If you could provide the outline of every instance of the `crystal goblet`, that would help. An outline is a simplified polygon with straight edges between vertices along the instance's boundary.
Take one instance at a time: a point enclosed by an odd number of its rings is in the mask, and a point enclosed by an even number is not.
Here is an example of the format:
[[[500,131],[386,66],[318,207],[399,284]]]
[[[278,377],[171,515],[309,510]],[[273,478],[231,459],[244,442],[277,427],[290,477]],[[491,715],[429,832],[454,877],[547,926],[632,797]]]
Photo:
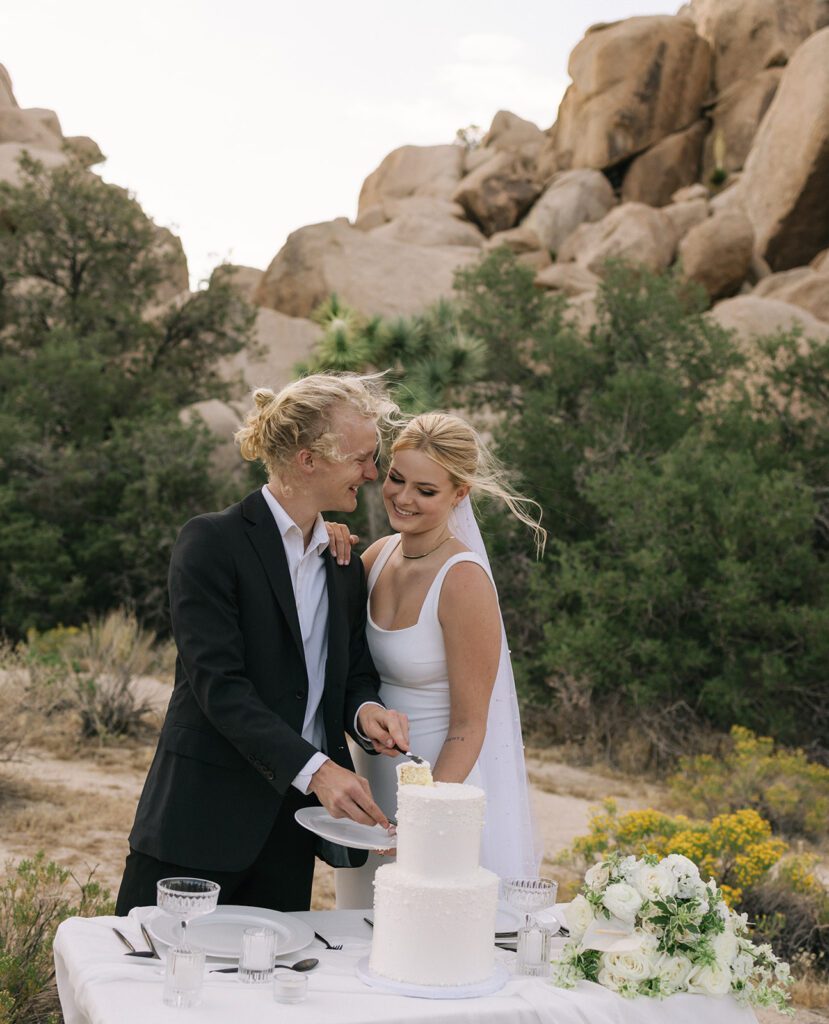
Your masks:
[[[179,948],[185,951],[190,950],[187,938],[186,923],[191,919],[212,912],[216,907],[220,890],[219,884],[206,879],[187,877],[173,877],[163,879],[157,882],[157,906],[170,915],[179,918],[181,930]]]
[[[554,906],[557,893],[558,883],[552,880],[544,878],[509,878],[502,881],[505,898],[510,905],[525,914],[533,914],[538,911]]]

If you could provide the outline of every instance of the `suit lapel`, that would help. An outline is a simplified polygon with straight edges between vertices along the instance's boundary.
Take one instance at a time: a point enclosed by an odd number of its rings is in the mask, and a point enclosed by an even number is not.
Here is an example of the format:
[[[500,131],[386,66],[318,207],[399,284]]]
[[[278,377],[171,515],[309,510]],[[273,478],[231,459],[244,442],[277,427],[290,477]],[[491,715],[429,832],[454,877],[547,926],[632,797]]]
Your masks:
[[[296,606],[296,602],[283,543],[279,530],[261,492],[256,491],[242,501],[242,511],[246,521],[247,534],[260,559],[273,592],[285,617],[304,664],[304,650]]]

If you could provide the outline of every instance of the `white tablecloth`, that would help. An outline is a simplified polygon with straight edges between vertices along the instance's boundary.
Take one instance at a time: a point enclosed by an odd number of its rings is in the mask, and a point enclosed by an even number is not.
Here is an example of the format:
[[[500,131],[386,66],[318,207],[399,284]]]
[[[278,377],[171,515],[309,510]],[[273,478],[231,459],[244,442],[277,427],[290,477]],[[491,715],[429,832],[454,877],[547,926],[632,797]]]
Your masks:
[[[331,941],[344,941],[342,951],[326,951],[318,941],[290,960],[313,954],[321,963],[309,976],[308,1000],[295,1006],[274,1003],[271,986],[240,986],[235,975],[207,974],[200,1007],[187,1010],[170,1009],[162,1004],[162,969],[158,961],[125,957],[111,927],[119,927],[139,949],[145,948],[138,923],[155,908],[138,908],[127,918],[71,918],[59,926],[54,946],[58,988],[66,1024],[182,1024],[183,1019],[202,1024],[418,1024],[666,1024],[757,1024],[752,1010],[739,1007],[731,997],[713,998],[680,994],[663,1001],[648,999],[626,1000],[595,984],[582,982],[573,991],[562,990],[543,980],[513,977],[502,990],[490,996],[458,1000],[431,1000],[390,995],[365,986],[354,974],[356,962],[369,953],[371,929],[362,921],[365,911],[323,911],[296,914]],[[498,952],[504,963],[513,966],[514,955]]]

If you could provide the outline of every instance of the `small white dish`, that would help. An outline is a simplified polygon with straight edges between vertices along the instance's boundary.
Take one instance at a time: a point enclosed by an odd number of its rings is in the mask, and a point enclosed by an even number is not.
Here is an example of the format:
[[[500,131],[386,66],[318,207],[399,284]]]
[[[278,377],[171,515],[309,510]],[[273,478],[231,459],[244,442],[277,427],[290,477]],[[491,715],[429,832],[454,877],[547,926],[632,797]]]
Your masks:
[[[295,811],[295,819],[303,827],[325,839],[349,848],[373,851],[395,848],[397,843],[396,835],[390,835],[380,826],[367,826],[353,821],[347,818],[335,819],[323,807],[306,807]]]

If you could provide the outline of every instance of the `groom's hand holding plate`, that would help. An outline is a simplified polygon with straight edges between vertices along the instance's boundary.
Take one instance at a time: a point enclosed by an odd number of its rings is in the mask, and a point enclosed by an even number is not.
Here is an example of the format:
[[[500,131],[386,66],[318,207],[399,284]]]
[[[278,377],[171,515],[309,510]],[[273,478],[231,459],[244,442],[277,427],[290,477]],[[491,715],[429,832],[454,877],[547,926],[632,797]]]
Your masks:
[[[399,756],[400,750],[409,751],[408,717],[403,713],[375,704],[366,703],[360,710],[358,726],[363,735],[371,741],[375,752],[393,757]]]
[[[387,830],[390,824],[387,817],[374,800],[367,780],[328,759],[312,776],[309,791],[313,793],[332,817],[337,819],[346,817],[358,823],[370,826],[378,825]]]

